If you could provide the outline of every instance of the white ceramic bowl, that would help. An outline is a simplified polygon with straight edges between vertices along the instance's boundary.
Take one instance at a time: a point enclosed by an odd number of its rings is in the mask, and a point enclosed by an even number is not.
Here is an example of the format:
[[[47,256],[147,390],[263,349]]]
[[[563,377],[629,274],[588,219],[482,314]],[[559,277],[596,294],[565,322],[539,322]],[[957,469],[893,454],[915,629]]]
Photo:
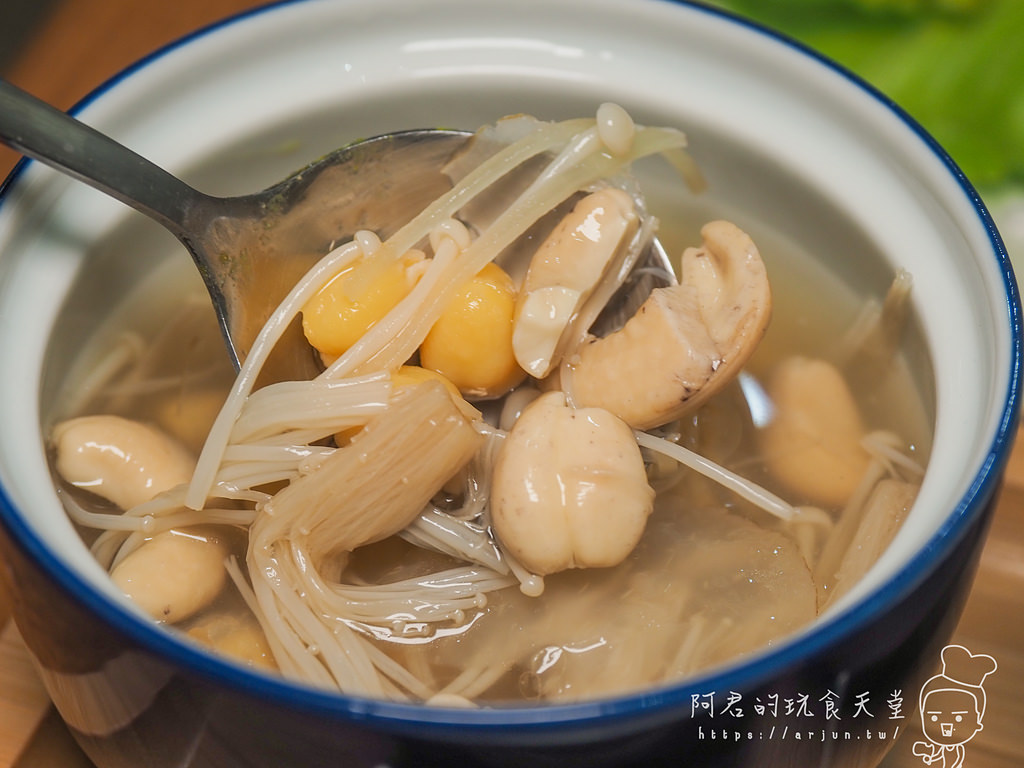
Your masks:
[[[814,697],[912,687],[929,668],[957,617],[1017,421],[1020,342],[1020,305],[1005,251],[985,209],[953,163],[915,123],[854,77],[779,36],[713,10],[664,0],[433,0],[311,0],[268,7],[202,32],[152,56],[93,94],[76,112],[85,120],[207,192],[230,195],[260,188],[352,139],[415,126],[473,127],[519,111],[550,119],[590,115],[601,101],[620,102],[641,123],[682,127],[711,188],[677,213],[685,226],[714,216],[729,217],[783,249],[791,244],[820,256],[821,266],[857,290],[882,295],[896,266],[914,275],[913,310],[921,342],[912,361],[935,411],[934,451],[917,504],[889,549],[860,585],[814,626],[768,651],[691,682],[614,700],[559,707],[469,711],[424,708],[333,696],[246,672],[188,647],[130,612],[72,529],[52,489],[40,427],[56,399],[67,353],[95,324],[91,313],[113,301],[156,265],[187,257],[160,228],[100,194],[35,164],[18,168],[0,197],[0,425],[2,551],[16,597],[15,615],[60,712],[98,765],[282,765],[393,764],[478,760],[503,764],[617,761],[621,757],[714,765],[849,765],[876,763],[889,744],[796,744],[766,737],[768,720],[744,721],[761,739],[711,743],[694,696],[735,691],[748,697],[801,691]]]

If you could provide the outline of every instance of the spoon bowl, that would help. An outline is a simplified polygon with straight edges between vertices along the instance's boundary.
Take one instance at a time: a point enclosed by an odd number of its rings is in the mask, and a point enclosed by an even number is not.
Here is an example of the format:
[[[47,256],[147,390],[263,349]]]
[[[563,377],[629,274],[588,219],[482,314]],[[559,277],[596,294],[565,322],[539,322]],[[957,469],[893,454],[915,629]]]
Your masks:
[[[385,237],[450,187],[450,183],[440,170],[471,134],[463,131],[423,129],[387,134],[346,145],[260,192],[236,197],[216,197],[200,192],[107,136],[0,79],[0,142],[78,179],[144,213],[168,229],[188,249],[208,289],[234,366],[240,367],[263,324],[294,284],[335,242],[364,228]],[[264,380],[311,378],[318,367],[297,323],[293,323],[263,370]]]

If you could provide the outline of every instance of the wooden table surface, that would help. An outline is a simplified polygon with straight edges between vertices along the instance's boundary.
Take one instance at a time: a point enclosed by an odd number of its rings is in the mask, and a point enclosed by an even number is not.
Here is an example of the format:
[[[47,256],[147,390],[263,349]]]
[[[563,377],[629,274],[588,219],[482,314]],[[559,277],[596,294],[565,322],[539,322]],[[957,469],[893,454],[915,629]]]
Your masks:
[[[251,0],[175,0],[171,2],[140,0],[57,0],[43,22],[27,37],[3,77],[65,110],[114,73],[159,46],[207,24],[260,4]],[[991,654],[1000,664],[986,684],[989,699],[984,728],[968,746],[967,763],[972,768],[1013,768],[1024,764],[1024,621],[1019,618],[1024,610],[1024,441],[1021,437],[1011,462],[992,531],[982,558],[980,570],[962,620],[954,639],[974,652]],[[0,768],[89,768],[91,764],[78,749],[47,700],[9,616],[6,596],[0,591]],[[924,764],[910,752],[914,735],[910,732],[893,747],[884,768],[907,768]],[[16,153],[0,146],[0,178],[4,177],[17,160]]]

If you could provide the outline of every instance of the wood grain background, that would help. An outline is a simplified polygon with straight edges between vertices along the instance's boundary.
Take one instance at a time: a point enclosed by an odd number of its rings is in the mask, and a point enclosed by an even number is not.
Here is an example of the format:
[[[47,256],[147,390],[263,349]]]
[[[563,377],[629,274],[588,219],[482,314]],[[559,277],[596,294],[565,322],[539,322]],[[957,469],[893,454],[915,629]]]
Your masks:
[[[120,69],[157,48],[203,26],[260,4],[249,0],[54,0],[41,7],[45,15],[13,49],[1,51],[0,61],[8,62],[3,77],[65,110]],[[1024,764],[1024,613],[1024,440],[1018,440],[978,576],[955,639],[976,653],[986,652],[997,659],[999,667],[986,683],[989,699],[984,728],[968,746],[966,765],[972,768],[1018,768]],[[8,599],[0,590],[0,768],[90,768],[90,762],[80,752],[48,701],[12,622],[8,621]],[[908,768],[924,764],[910,753],[915,734],[910,730],[896,744],[884,764],[885,768]],[[17,153],[0,146],[0,177],[5,176],[18,159]],[[0,25],[4,23],[5,8],[0,11]]]

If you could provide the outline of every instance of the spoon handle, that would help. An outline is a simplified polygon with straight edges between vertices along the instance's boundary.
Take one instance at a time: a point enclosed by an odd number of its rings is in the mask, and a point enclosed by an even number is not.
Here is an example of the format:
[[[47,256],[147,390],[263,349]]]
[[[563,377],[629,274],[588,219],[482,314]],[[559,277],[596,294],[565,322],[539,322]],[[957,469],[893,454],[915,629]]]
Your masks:
[[[180,238],[185,232],[186,217],[191,209],[199,205],[205,196],[157,166],[110,138],[0,78],[0,141],[23,154],[56,168],[76,178],[155,219]]]

